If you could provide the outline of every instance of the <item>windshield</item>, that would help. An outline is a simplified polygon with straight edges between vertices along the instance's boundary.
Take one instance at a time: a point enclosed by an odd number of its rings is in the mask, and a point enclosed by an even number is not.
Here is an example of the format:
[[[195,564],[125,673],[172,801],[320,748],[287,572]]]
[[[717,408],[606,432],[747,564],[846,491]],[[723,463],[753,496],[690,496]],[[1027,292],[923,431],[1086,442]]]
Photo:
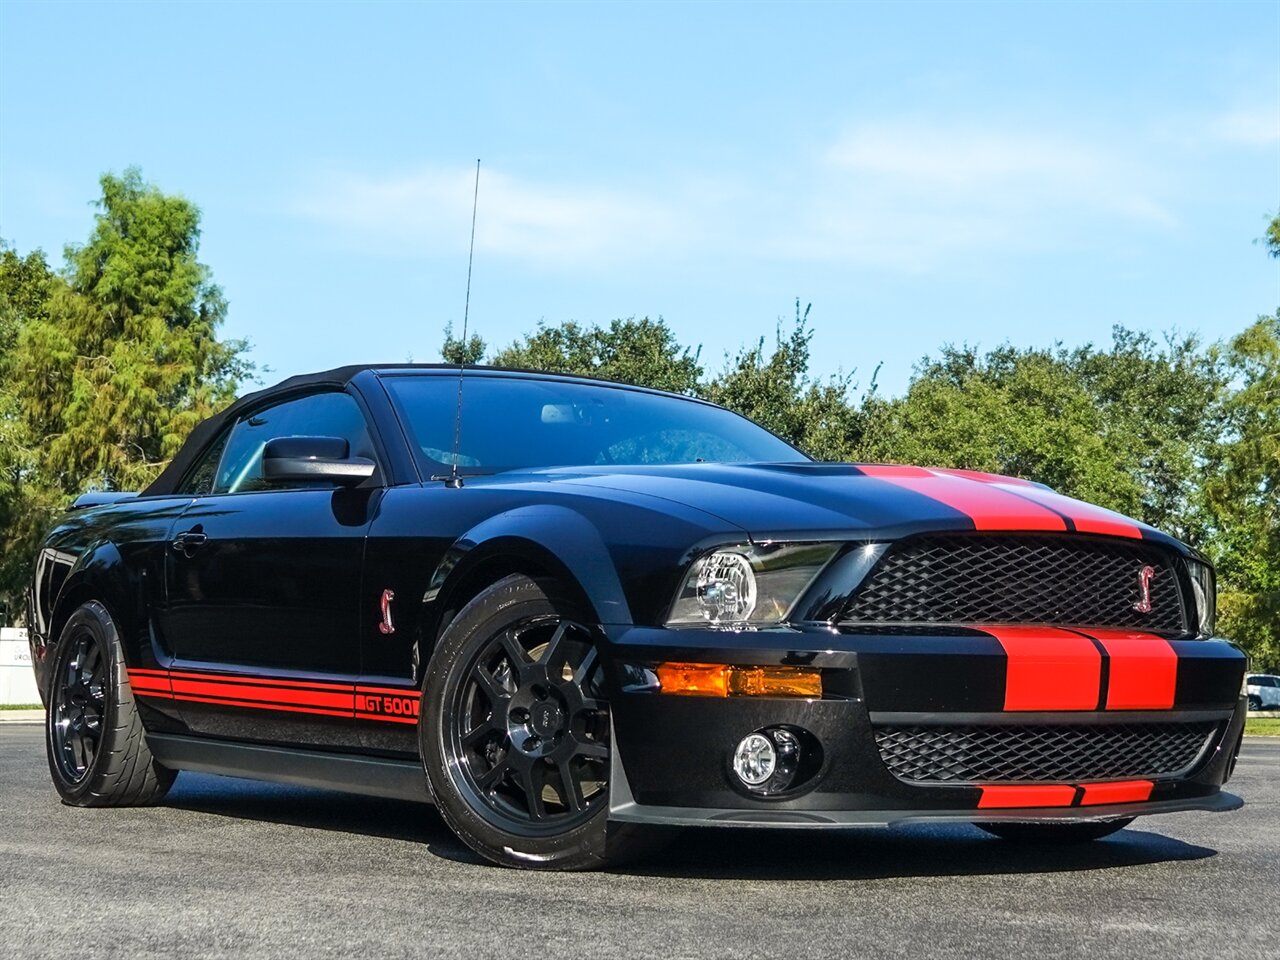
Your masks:
[[[566,466],[666,464],[701,462],[800,462],[809,458],[754,423],[717,406],[617,387],[516,377],[470,377],[464,381],[458,466],[466,474],[492,473],[515,469]],[[434,467],[451,465],[458,380],[440,375],[391,375],[382,378],[417,450]]]

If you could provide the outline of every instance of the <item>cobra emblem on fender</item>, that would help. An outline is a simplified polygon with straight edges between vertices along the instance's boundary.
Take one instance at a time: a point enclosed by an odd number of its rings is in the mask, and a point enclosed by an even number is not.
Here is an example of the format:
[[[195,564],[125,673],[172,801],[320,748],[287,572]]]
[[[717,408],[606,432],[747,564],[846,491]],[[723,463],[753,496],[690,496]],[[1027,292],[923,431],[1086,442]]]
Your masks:
[[[1156,573],[1156,569],[1150,565],[1144,565],[1138,573],[1140,594],[1140,599],[1132,606],[1135,611],[1145,614],[1150,614],[1153,610],[1150,592],[1150,584]]]
[[[390,635],[395,633],[395,626],[392,618],[391,603],[395,597],[394,591],[390,589],[384,589],[381,595],[380,604],[381,619],[379,623],[379,631],[384,635]]]

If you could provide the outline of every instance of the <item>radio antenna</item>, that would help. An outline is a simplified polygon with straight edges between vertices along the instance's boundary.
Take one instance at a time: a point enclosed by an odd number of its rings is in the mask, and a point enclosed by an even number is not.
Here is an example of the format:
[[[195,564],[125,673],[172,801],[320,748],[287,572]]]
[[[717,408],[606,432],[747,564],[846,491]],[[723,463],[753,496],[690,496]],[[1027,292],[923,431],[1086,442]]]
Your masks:
[[[455,489],[464,486],[459,471],[460,441],[464,374],[467,356],[468,338],[469,304],[474,254],[475,232],[478,203],[478,192],[480,169],[480,158],[476,163],[475,183],[473,195],[473,213],[471,227],[463,326],[459,352],[458,376],[451,472],[447,478],[438,478],[444,480],[446,487]]]

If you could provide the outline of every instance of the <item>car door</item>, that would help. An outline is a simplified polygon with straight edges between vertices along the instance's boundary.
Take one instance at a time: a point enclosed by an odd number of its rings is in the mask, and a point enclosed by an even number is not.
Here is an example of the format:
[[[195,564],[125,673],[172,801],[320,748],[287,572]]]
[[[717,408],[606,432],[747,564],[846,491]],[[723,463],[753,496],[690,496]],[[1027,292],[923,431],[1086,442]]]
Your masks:
[[[366,418],[356,399],[345,391],[327,390],[290,398],[242,415],[228,430],[209,477],[208,492],[197,496],[177,523],[166,566],[166,631],[176,657],[171,672],[172,686],[192,733],[317,746],[358,746],[354,717],[354,680],[359,671],[359,604],[364,546],[370,520],[382,493],[380,471],[358,488],[340,488],[329,482],[283,485],[263,480],[262,452],[267,440],[287,436],[335,436],[348,440],[351,455],[377,459]]]

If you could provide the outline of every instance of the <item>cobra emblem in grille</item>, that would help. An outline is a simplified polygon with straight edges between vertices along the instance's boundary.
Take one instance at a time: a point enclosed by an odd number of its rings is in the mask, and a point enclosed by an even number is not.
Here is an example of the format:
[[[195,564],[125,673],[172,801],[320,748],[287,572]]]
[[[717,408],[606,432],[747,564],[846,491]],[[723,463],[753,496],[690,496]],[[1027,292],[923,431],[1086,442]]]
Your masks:
[[[1149,565],[1144,565],[1138,574],[1141,598],[1134,606],[1134,610],[1147,615],[1153,611],[1150,589],[1151,580],[1157,574],[1155,568]]]

